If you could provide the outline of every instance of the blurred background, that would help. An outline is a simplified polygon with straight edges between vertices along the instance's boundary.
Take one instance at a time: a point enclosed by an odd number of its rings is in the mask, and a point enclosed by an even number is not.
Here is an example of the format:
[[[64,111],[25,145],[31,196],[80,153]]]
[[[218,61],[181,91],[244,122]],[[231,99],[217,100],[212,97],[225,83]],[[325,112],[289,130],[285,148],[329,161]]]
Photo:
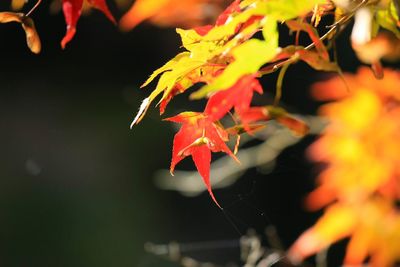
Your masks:
[[[143,98],[147,96],[152,88],[138,89],[150,73],[180,51],[180,41],[173,28],[160,28],[144,23],[127,33],[122,33],[98,11],[80,19],[76,36],[63,52],[59,45],[66,30],[62,13],[51,15],[46,1],[32,16],[41,37],[43,46],[41,55],[33,55],[26,46],[24,33],[17,23],[0,24],[0,223],[0,266],[136,266],[140,267],[163,266],[178,266],[172,262],[145,252],[144,243],[149,242],[165,244],[172,240],[185,243],[219,240],[232,240],[232,244],[251,227],[262,235],[266,226],[273,223],[286,249],[297,236],[315,221],[318,215],[307,213],[302,207],[302,199],[313,187],[313,178],[316,172],[304,156],[305,149],[316,137],[310,136],[280,154],[274,172],[262,175],[255,169],[248,170],[241,179],[230,187],[214,192],[228,213],[223,213],[213,203],[206,192],[195,198],[186,198],[175,192],[159,190],[154,184],[153,176],[156,170],[169,168],[172,141],[175,130],[171,124],[162,121],[156,108],[151,109],[141,124],[130,131],[129,126]],[[318,105],[310,100],[307,87],[317,78],[315,72],[301,64],[288,70],[283,101],[294,112],[301,114],[314,114]],[[239,246],[219,249],[202,249],[189,255],[201,260],[224,264],[239,261]],[[167,116],[184,109],[199,110],[205,102],[188,103],[186,94],[170,105]],[[348,48],[340,50],[347,63],[345,70],[354,68],[355,58]],[[264,101],[269,101],[268,95],[274,92],[274,76],[263,80],[267,96]],[[180,168],[194,169],[189,158]],[[122,13],[111,4],[112,12],[119,18]],[[8,3],[1,3],[1,11],[8,10]]]

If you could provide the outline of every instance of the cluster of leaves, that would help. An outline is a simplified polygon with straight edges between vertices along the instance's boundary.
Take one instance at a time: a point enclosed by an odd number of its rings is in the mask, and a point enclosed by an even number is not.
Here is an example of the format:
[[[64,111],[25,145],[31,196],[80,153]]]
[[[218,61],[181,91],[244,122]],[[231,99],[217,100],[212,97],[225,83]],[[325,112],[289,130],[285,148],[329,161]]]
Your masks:
[[[331,122],[320,139],[309,148],[310,156],[316,161],[329,164],[318,176],[319,187],[307,197],[307,207],[313,210],[329,205],[324,214],[315,225],[301,235],[288,253],[294,260],[301,260],[343,238],[351,236],[344,264],[351,266],[360,266],[369,256],[371,266],[391,266],[400,259],[400,214],[396,205],[400,197],[400,93],[398,85],[400,81],[400,73],[386,68],[383,80],[377,80],[367,68],[361,68],[356,75],[346,75],[345,79],[351,89],[350,93],[341,80],[337,78],[316,84],[313,89],[314,95],[320,100],[336,100],[338,101],[322,106],[320,114],[329,118]]]
[[[187,156],[191,156],[208,189],[209,193],[217,204],[210,187],[209,175],[211,152],[224,152],[237,160],[225,143],[232,139],[237,138],[235,152],[242,132],[252,132],[260,127],[260,123],[273,119],[288,127],[298,134],[306,134],[307,126],[277,106],[281,95],[282,81],[287,68],[292,64],[302,60],[316,70],[341,72],[335,60],[331,60],[328,48],[333,46],[335,35],[349,20],[366,7],[377,15],[372,17],[374,28],[369,28],[369,35],[374,36],[380,26],[390,29],[396,34],[397,15],[393,11],[393,2],[383,6],[365,1],[355,6],[336,6],[334,2],[329,2],[322,0],[293,0],[289,1],[269,0],[236,0],[218,17],[214,25],[208,25],[187,30],[177,29],[182,41],[182,45],[186,51],[180,53],[152,74],[142,87],[146,86],[158,76],[159,80],[153,92],[143,102],[137,115],[131,125],[139,123],[151,103],[160,95],[159,106],[162,115],[167,105],[174,96],[184,92],[195,84],[200,83],[206,84],[190,95],[191,99],[209,98],[203,112],[184,112],[167,120],[184,124],[174,138],[171,168],[171,174],[177,163]],[[281,68],[276,87],[276,98],[273,106],[252,107],[251,103],[254,93],[262,94],[263,90],[257,79]],[[297,40],[294,45],[279,48],[279,38],[278,23],[285,24],[293,33],[305,32],[312,43],[306,47],[299,45]],[[322,14],[335,11],[335,21],[321,38],[315,26],[320,21]],[[235,126],[226,128],[221,121],[226,115],[232,116]],[[391,19],[380,17],[381,12],[391,12]],[[254,38],[257,32],[262,32],[262,38]],[[229,112],[234,109],[234,116]]]
[[[216,202],[210,187],[209,176],[211,152],[224,152],[236,159],[225,143],[231,139],[236,138],[243,132],[252,132],[261,126],[257,123],[274,119],[291,128],[298,134],[303,134],[308,130],[305,125],[291,116],[284,110],[276,106],[251,107],[251,103],[254,93],[262,94],[263,90],[257,78],[264,74],[274,71],[272,66],[283,61],[287,66],[299,60],[303,60],[318,69],[329,70],[338,70],[337,65],[329,60],[329,55],[316,30],[308,23],[292,19],[307,16],[307,12],[322,1],[291,1],[290,5],[279,1],[241,1],[236,0],[217,19],[215,25],[208,25],[187,30],[177,29],[182,41],[182,45],[186,49],[153,73],[143,86],[147,85],[158,76],[160,77],[155,90],[143,102],[137,115],[133,121],[132,125],[139,122],[152,102],[160,95],[159,105],[161,115],[170,101],[176,95],[184,92],[195,84],[204,83],[202,88],[191,94],[191,99],[208,98],[207,104],[203,112],[184,112],[168,120],[184,124],[174,139],[171,172],[173,172],[176,164],[185,157],[191,155],[211,195]],[[278,25],[282,21],[293,31],[306,31],[315,44],[307,49],[300,46],[289,46],[281,49],[278,44],[279,38]],[[225,128],[220,120],[230,114],[231,109],[235,110],[233,117],[234,127]],[[255,33],[262,31],[263,39],[254,38]],[[262,68],[269,62],[270,66]]]
[[[347,98],[335,104],[328,105],[323,114],[334,120],[322,139],[313,146],[312,153],[316,159],[330,163],[329,167],[321,175],[321,186],[308,197],[309,207],[316,209],[330,205],[321,219],[298,239],[289,251],[289,256],[293,262],[302,260],[344,237],[351,237],[345,262],[349,264],[362,264],[369,256],[372,266],[389,266],[399,259],[400,249],[397,241],[400,235],[400,218],[395,204],[399,197],[399,123],[398,74],[386,70],[386,77],[383,81],[384,73],[380,59],[399,59],[399,39],[399,6],[397,1],[360,1],[286,0],[236,0],[218,18],[214,25],[208,25],[187,30],[177,29],[186,51],[179,54],[153,73],[142,87],[146,86],[159,75],[159,81],[150,96],[144,100],[131,126],[140,122],[151,103],[160,95],[159,106],[161,115],[173,97],[184,92],[198,82],[205,85],[190,95],[191,99],[207,98],[207,104],[202,112],[184,112],[165,120],[183,124],[174,138],[170,172],[184,157],[191,156],[214,202],[220,207],[211,189],[209,173],[212,152],[224,152],[239,162],[235,155],[242,132],[250,133],[262,127],[264,121],[275,120],[303,136],[307,131],[307,126],[278,106],[282,88],[282,81],[288,66],[301,60],[316,70],[337,72],[339,76],[329,90],[332,94],[343,93]],[[371,65],[374,75],[363,69],[356,79],[343,76],[336,60],[332,60],[328,49],[334,47],[335,38],[354,16],[355,20],[351,43],[360,60]],[[254,93],[263,94],[263,89],[257,78],[280,69],[276,86],[276,94],[274,106],[250,106]],[[300,46],[296,39],[295,44],[279,48],[278,23],[286,25],[291,32],[305,32],[311,41],[309,46]],[[316,27],[324,14],[334,12],[334,22],[320,38]],[[233,127],[224,126],[222,119],[230,115],[234,123]],[[225,143],[236,138],[236,144],[233,151]],[[380,48],[378,53],[370,53],[375,46]],[[261,38],[254,35],[261,31]],[[379,132],[373,126],[379,125]],[[320,88],[327,89],[324,84]]]
[[[174,138],[170,171],[173,172],[177,164],[190,155],[214,202],[221,208],[212,191],[210,180],[210,165],[213,152],[223,152],[239,162],[236,156],[241,134],[252,133],[265,126],[266,121],[275,120],[298,135],[307,134],[308,126],[280,107],[279,102],[282,92],[282,82],[289,66],[299,61],[303,61],[315,70],[335,72],[341,76],[325,85],[316,86],[319,96],[341,100],[323,108],[323,114],[333,121],[324,135],[310,150],[315,160],[327,162],[329,166],[320,176],[320,186],[308,197],[308,206],[313,209],[329,206],[319,222],[303,234],[288,252],[292,261],[299,261],[344,237],[351,237],[345,262],[349,264],[362,264],[370,255],[372,266],[388,266],[399,259],[400,218],[395,204],[400,196],[399,176],[400,126],[398,122],[400,97],[396,85],[400,81],[398,73],[383,70],[380,60],[395,60],[400,58],[399,40],[400,36],[399,24],[400,5],[398,0],[347,0],[235,0],[219,15],[213,25],[191,27],[199,22],[198,15],[205,13],[202,7],[211,3],[219,9],[227,4],[225,0],[193,0],[187,1],[165,0],[137,0],[120,22],[121,29],[128,30],[147,18],[160,25],[181,24],[192,29],[177,29],[184,50],[154,72],[142,86],[146,86],[159,77],[156,87],[143,102],[131,126],[140,122],[150,106],[157,98],[161,115],[173,98],[200,83],[202,87],[190,95],[191,99],[207,98],[207,103],[202,111],[186,111],[164,120],[182,124]],[[371,65],[374,75],[363,69],[357,76],[343,76],[335,58],[335,38],[354,19],[351,44],[360,60]],[[77,24],[85,4],[100,11],[113,23],[117,23],[104,0],[60,0],[68,30],[60,43],[63,48],[75,36]],[[40,40],[30,15],[42,2],[38,0],[27,13],[0,12],[0,23],[19,22],[25,31],[29,48],[35,53],[40,53]],[[254,93],[264,94],[258,78],[280,70],[277,81],[274,104],[265,106],[251,106]],[[295,36],[293,44],[283,47],[279,46],[280,36],[278,25],[288,28]],[[321,37],[317,28],[320,21],[327,14],[334,22],[325,28]],[[306,47],[298,43],[300,33],[305,34],[311,42]],[[24,8],[25,0],[12,0],[13,8]],[[226,123],[225,117],[231,118],[232,123]],[[229,143],[232,139],[235,145],[230,149]],[[187,18],[179,15],[188,13]]]

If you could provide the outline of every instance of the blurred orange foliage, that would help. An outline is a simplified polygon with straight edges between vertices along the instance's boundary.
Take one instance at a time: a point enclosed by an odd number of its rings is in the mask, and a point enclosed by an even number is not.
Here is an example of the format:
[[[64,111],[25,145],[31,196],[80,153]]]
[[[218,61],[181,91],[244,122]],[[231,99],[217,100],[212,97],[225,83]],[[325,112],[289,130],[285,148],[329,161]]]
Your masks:
[[[328,118],[330,122],[323,134],[309,149],[309,156],[315,161],[327,163],[327,167],[321,172],[318,178],[319,187],[306,198],[306,206],[312,210],[328,206],[323,215],[316,224],[300,236],[289,251],[289,256],[295,261],[300,261],[345,237],[350,237],[344,264],[352,266],[360,265],[369,258],[370,264],[377,267],[392,266],[400,257],[400,215],[396,204],[400,196],[400,72],[385,69],[383,80],[377,80],[368,68],[361,68],[356,75],[345,74],[346,85],[339,77],[315,84],[311,93],[319,100],[336,100],[338,101],[321,106],[320,113]]]
[[[232,1],[222,0],[187,0],[183,1],[177,0],[136,0],[128,12],[121,18],[120,27],[124,30],[130,30],[145,20],[150,20],[150,22],[159,26],[170,27],[176,27],[191,28],[213,22],[217,17]]]

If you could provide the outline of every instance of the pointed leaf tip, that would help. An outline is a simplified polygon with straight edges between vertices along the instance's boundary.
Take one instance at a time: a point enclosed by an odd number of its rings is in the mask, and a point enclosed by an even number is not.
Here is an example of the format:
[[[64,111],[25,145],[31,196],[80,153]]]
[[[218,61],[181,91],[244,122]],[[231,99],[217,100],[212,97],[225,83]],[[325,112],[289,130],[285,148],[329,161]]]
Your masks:
[[[67,27],[67,30],[65,35],[61,42],[61,48],[65,50],[66,44],[72,40],[76,32],[76,27],[81,14],[83,3],[84,0],[62,0],[62,7]],[[117,23],[115,19],[108,8],[105,0],[87,0],[93,7],[99,10],[112,22],[116,25]]]
[[[38,54],[40,53],[41,49],[41,43],[40,38],[36,30],[34,22],[31,18],[27,17],[23,17],[22,20],[22,26],[25,32],[26,36],[26,41],[29,48],[33,53]]]
[[[115,25],[117,25],[117,23],[114,17],[111,13],[109,9],[105,0],[88,0],[89,3],[95,8],[99,10]]]
[[[143,100],[141,104],[138,112],[135,117],[130,126],[130,129],[132,129],[134,125],[139,123],[143,117],[147,110],[149,106],[150,102],[150,98],[148,97]]]
[[[209,148],[205,145],[204,145],[197,147],[192,150],[192,158],[199,173],[202,177],[205,185],[209,194],[216,205],[221,209],[221,207],[212,191],[210,180],[210,172],[211,156],[211,152]]]

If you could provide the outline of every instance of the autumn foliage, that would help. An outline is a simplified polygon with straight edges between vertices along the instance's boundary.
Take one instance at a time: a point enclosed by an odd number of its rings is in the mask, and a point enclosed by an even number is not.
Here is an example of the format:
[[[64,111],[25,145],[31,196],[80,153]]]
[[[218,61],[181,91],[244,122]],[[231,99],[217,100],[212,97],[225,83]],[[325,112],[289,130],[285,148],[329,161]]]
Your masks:
[[[252,134],[265,126],[267,121],[274,120],[298,136],[307,135],[308,125],[282,108],[280,102],[286,70],[300,60],[317,71],[332,72],[335,78],[314,84],[312,92],[316,100],[332,101],[322,106],[319,116],[327,118],[328,125],[319,138],[308,150],[312,161],[327,164],[317,178],[318,186],[305,200],[306,207],[311,210],[326,209],[316,224],[304,232],[288,251],[289,258],[294,262],[299,262],[344,238],[350,238],[344,262],[350,266],[358,266],[369,260],[371,266],[391,266],[400,260],[400,214],[396,205],[400,196],[400,73],[382,66],[381,60],[394,61],[400,59],[399,26],[400,3],[396,0],[381,1],[269,0],[218,1],[202,0],[185,1],[163,0],[137,0],[121,19],[119,25],[121,29],[129,30],[146,20],[161,26],[176,25],[183,27],[175,30],[181,39],[183,51],[152,73],[141,87],[152,88],[148,97],[144,99],[132,123],[131,128],[143,119],[149,107],[157,101],[161,116],[175,96],[184,93],[194,85],[201,84],[189,96],[190,100],[206,99],[206,105],[199,111],[186,111],[164,120],[179,124],[180,128],[173,140],[170,170],[173,175],[176,165],[187,157],[191,157],[213,201],[222,209],[211,188],[210,166],[213,153],[225,153],[240,164],[240,159],[235,156],[239,146],[241,133]],[[100,11],[112,22],[118,24],[104,0],[61,0],[67,31],[60,44],[64,49],[75,34],[84,3]],[[349,42],[360,61],[372,66],[360,68],[356,74],[343,74],[337,61],[336,38],[349,25],[354,25]],[[28,46],[35,53],[40,52],[40,41],[32,20],[29,16],[41,1],[27,13],[0,12],[0,23],[19,22],[26,33]],[[263,106],[251,105],[255,94],[261,95],[267,90],[276,94],[273,103]],[[258,78],[279,71],[275,88],[264,88]],[[289,30],[293,43],[280,47],[281,34],[278,25]],[[212,5],[215,14],[211,16],[204,11],[205,5]],[[14,7],[22,8],[23,4],[13,0]],[[215,19],[209,24],[200,26],[211,17]]]
[[[368,68],[360,68],[356,75],[345,75],[346,84],[338,78],[315,84],[313,94],[318,100],[336,100],[335,102],[324,105],[320,110],[321,115],[327,117],[330,121],[321,138],[312,145],[309,150],[310,157],[314,160],[328,164],[318,177],[319,186],[308,197],[306,203],[309,209],[317,209],[327,206],[325,213],[315,225],[304,233],[293,246],[290,252],[292,257],[302,259],[320,250],[345,237],[350,237],[344,264],[351,266],[361,265],[369,255],[371,266],[390,266],[400,259],[400,245],[397,240],[400,236],[400,216],[396,203],[400,197],[400,100],[400,95],[398,85],[400,81],[400,73],[389,69],[384,70],[384,79],[377,80]]]

